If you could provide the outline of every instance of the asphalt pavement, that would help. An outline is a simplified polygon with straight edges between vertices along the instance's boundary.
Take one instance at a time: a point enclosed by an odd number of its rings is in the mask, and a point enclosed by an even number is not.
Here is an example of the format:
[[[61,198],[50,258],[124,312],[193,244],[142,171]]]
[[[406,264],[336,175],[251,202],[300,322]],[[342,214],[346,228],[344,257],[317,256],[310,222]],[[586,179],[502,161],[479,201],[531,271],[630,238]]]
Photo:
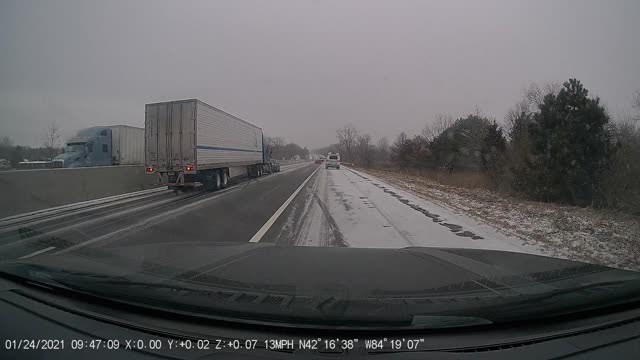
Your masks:
[[[345,167],[335,170],[311,163],[283,166],[281,172],[254,179],[243,179],[231,182],[226,189],[213,192],[193,191],[178,194],[166,189],[155,189],[58,207],[0,219],[0,260],[24,258],[62,254],[83,249],[160,244],[231,243],[270,242],[287,246],[401,248],[413,246],[479,248],[535,253],[534,249],[524,246],[520,240],[509,238],[487,226],[401,191],[365,173]]]
[[[262,241],[268,241],[287,246],[341,247],[377,248],[436,247],[488,249],[528,253],[537,253],[537,249],[524,244],[522,240],[499,232],[490,226],[470,216],[431,202],[402,190],[360,170],[343,166],[339,169],[326,169],[322,166],[305,185],[265,234]]]
[[[154,190],[96,200],[86,203],[76,204],[0,219],[0,260],[64,253],[85,247],[102,247],[119,246],[125,243],[129,245],[176,242],[187,244],[191,242],[248,242],[273,214],[319,166],[311,163],[282,166],[281,172],[254,179],[243,179],[231,182],[226,189],[213,192],[192,191],[178,194],[166,189]]]

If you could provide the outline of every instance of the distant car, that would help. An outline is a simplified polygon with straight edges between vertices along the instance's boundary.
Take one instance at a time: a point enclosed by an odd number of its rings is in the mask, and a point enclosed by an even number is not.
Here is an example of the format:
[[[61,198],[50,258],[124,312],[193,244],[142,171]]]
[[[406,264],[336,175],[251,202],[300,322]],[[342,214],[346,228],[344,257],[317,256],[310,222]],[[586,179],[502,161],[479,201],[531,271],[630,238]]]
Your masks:
[[[331,168],[340,169],[340,157],[339,153],[329,153],[327,157],[327,159],[325,163],[325,168],[327,169]]]
[[[323,162],[323,160],[321,159],[316,159],[315,162],[315,164],[322,164]]]
[[[0,169],[9,169],[11,168],[11,164],[8,160],[4,159],[0,159]]]
[[[271,160],[270,162],[271,168],[271,172],[280,172],[280,165],[278,161],[276,160]]]

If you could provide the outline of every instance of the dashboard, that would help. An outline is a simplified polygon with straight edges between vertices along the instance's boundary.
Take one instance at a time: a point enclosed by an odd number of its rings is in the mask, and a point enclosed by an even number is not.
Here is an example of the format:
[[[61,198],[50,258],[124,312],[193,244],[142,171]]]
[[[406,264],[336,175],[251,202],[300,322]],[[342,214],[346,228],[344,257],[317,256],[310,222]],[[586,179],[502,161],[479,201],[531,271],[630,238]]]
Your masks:
[[[375,359],[449,359],[453,358],[520,359],[564,358],[585,359],[609,357],[616,358],[634,358],[640,349],[640,310],[628,309],[581,319],[568,319],[560,322],[503,327],[485,327],[447,331],[385,331],[367,332],[293,330],[207,321],[189,317],[163,316],[162,313],[61,295],[41,286],[23,284],[0,278],[0,358],[46,359],[110,359],[114,358],[133,359],[215,359],[238,358],[250,359],[365,358],[375,355]]]

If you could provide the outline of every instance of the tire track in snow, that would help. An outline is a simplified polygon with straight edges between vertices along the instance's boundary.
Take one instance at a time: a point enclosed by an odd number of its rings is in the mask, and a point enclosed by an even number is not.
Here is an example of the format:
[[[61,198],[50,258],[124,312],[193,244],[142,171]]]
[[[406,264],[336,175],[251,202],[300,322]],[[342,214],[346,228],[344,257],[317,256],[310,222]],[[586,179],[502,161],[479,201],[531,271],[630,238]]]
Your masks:
[[[416,204],[411,203],[409,200],[404,198],[392,190],[375,182],[359,173],[347,168],[352,173],[359,177],[368,181],[373,185],[395,198],[405,205],[415,210],[432,219],[432,221],[442,226],[446,227],[457,236],[470,238],[473,240],[480,240],[485,238],[465,229],[463,232],[463,227],[459,225],[450,223],[444,222],[445,219],[438,215],[427,210]]]
[[[333,236],[333,240],[330,245],[334,247],[349,247],[344,238],[344,237],[332,215],[330,213],[328,208],[315,192],[313,194],[317,204],[320,208],[331,230]]]
[[[350,179],[347,173],[344,173],[344,176],[348,179],[350,183],[354,185],[353,189],[359,192],[361,196],[357,196],[366,204],[370,204],[373,206],[367,206],[367,208],[375,209],[376,212],[385,220],[388,225],[384,225],[383,227],[391,227],[397,234],[402,239],[409,244],[413,244],[413,241],[411,240],[411,236],[408,232],[403,230],[396,225],[392,218],[383,211],[376,206],[374,206],[367,200],[365,203],[364,199],[368,199],[365,193],[363,193],[356,185],[355,187],[356,182]],[[371,180],[366,179],[370,182]],[[357,175],[359,174],[353,173]]]
[[[278,232],[275,242],[285,246],[308,246],[315,241],[309,237],[312,223],[313,216],[311,216],[314,212],[314,198],[312,194],[317,186],[318,180],[317,175],[313,180],[308,183],[297,197],[291,204],[286,213],[286,218],[285,222]],[[319,239],[319,246],[323,239]]]
[[[288,210],[285,223],[280,230],[276,239],[276,243],[288,246],[310,246],[333,247],[348,247],[348,243],[326,204],[329,193],[328,189],[330,185],[328,182],[328,177],[321,178],[327,174],[320,170],[316,177],[307,185],[299,196],[291,205],[290,211]]]

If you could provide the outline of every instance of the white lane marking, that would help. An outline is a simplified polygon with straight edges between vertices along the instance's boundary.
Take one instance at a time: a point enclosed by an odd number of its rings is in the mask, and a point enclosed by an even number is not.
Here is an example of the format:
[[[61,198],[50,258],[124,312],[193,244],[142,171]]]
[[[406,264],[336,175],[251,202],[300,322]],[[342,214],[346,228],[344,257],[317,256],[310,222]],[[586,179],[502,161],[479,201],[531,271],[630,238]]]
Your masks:
[[[46,248],[21,257],[18,259],[25,259],[41,254],[49,251],[54,249],[56,248],[52,246],[47,248]]]
[[[134,231],[137,229],[141,229],[153,225],[155,225],[158,220],[162,220],[170,216],[174,215],[211,200],[216,199],[226,194],[239,187],[239,185],[234,185],[236,186],[229,187],[223,190],[219,191],[214,195],[183,206],[181,207],[170,210],[143,220],[130,226],[111,232],[81,243],[75,245],[55,253],[55,255],[66,253],[77,249],[112,237],[125,232]]]
[[[302,164],[297,164],[289,165],[281,167],[281,171],[273,174],[275,176],[276,176],[300,169],[304,168],[308,166],[313,165],[313,163],[300,163]]]
[[[283,212],[301,190],[307,183],[310,179],[321,167],[319,166],[312,173],[296,190],[267,221],[249,241],[250,242],[259,242],[264,235]]]
[[[306,166],[310,166],[313,164],[307,164],[303,165],[294,165],[294,167],[290,168],[285,169],[287,170],[283,170],[280,172],[276,173],[276,175],[280,174],[284,174],[293,171],[303,168],[308,167]]]

